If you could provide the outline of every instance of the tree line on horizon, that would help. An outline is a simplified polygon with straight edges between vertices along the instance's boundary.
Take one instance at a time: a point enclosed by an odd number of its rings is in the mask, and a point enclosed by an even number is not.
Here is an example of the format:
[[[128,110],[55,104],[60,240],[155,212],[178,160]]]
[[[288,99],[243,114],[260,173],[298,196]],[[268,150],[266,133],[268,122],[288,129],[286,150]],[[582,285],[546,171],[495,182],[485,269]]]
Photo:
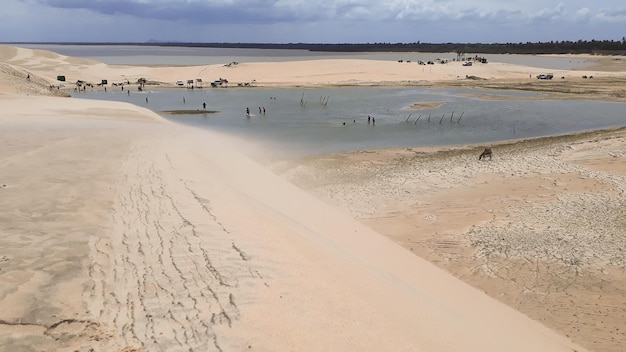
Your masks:
[[[492,54],[586,54],[609,55],[626,55],[626,36],[620,40],[588,40],[512,43],[423,43],[419,42],[409,43],[348,43],[330,44],[296,43],[277,44],[269,43],[156,43],[156,45],[232,48],[282,49],[297,49],[313,51],[343,52],[427,52],[444,53],[448,52]]]
[[[142,43],[83,43],[79,42],[35,43],[30,44],[61,44],[84,45],[132,45],[155,46],[186,47],[235,48],[260,49],[296,49],[314,51],[339,52],[426,52],[445,53],[449,52],[466,53],[497,54],[585,54],[608,55],[626,55],[626,36],[620,40],[593,40],[505,43],[424,43],[420,42],[408,43],[343,43],[331,44],[299,43],[211,43],[189,42],[164,42],[153,40]]]

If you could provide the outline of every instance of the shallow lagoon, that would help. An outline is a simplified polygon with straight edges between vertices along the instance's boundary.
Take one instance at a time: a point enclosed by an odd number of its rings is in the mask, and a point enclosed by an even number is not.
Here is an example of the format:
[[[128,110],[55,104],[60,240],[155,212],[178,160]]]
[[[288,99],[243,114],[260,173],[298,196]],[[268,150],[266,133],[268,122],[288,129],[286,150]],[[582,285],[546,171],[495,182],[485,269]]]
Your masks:
[[[128,96],[126,91],[111,88],[106,92],[100,91],[77,93],[75,97],[129,102],[159,112],[169,110],[202,110],[202,104],[206,102],[208,110],[219,111],[211,114],[163,115],[168,119],[183,124],[227,132],[252,140],[261,140],[272,148],[276,156],[281,157],[322,154],[333,152],[394,147],[488,144],[505,140],[530,138],[584,131],[626,126],[626,103],[562,100],[535,100],[533,93],[485,91],[479,93],[505,96],[516,100],[485,100],[469,96],[477,91],[468,89],[401,88],[370,88],[282,89],[248,88],[163,89],[141,92],[133,91]],[[410,109],[413,103],[442,102],[440,107],[421,110]],[[375,125],[367,122],[368,115],[375,119]],[[250,109],[252,116],[245,116],[246,107]],[[265,114],[259,113],[259,107],[265,108]]]

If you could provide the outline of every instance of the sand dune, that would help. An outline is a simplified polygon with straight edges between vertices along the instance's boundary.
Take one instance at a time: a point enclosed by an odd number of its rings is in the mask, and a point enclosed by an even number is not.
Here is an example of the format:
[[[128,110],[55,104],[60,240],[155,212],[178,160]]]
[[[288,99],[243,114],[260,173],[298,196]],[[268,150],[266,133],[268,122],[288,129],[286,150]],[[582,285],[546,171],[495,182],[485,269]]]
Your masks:
[[[106,104],[111,118],[92,117],[90,111],[103,107],[103,102],[66,103],[67,98],[30,98],[3,100],[3,140],[21,150],[3,154],[3,210],[3,244],[1,320],[12,332],[2,334],[3,345],[12,348],[29,345],[48,350],[89,346],[102,349],[237,350],[250,347],[260,350],[317,350],[321,349],[360,350],[400,349],[437,351],[452,350],[580,350],[567,340],[429,264],[344,214],[336,211],[235,152],[210,152],[228,142],[223,137],[151,120],[148,112],[122,104]],[[27,101],[32,108],[20,112]],[[132,119],[119,121],[124,114]]]
[[[16,351],[48,350],[71,351],[168,351],[247,350],[270,351],[365,350],[452,351],[586,351],[571,340],[458,279],[355,219],[341,204],[330,205],[290,183],[244,156],[230,137],[175,125],[144,109],[129,104],[26,95],[19,88],[24,79],[18,74],[3,76],[4,96],[0,95],[0,237],[0,349]],[[62,67],[76,76],[96,78],[115,73],[117,78],[146,73],[166,81],[179,69],[107,67],[91,62],[76,62],[65,57],[1,47],[7,64],[46,80],[58,74],[51,67]],[[383,76],[365,77],[374,67],[342,76],[330,68],[344,63],[319,62],[333,77],[310,81],[323,82],[353,80],[372,82],[396,75],[386,64],[375,64]],[[252,65],[246,75],[246,66],[238,67],[241,77],[254,75],[272,65]],[[275,82],[303,82],[309,79],[283,76]],[[468,175],[450,169],[451,177],[461,180]]]
[[[350,59],[334,59],[280,62],[241,63],[234,65],[228,63],[196,66],[174,67],[156,67],[109,65],[88,60],[73,58],[41,50],[36,50],[0,45],[0,60],[47,79],[49,83],[71,89],[77,80],[98,83],[104,78],[111,82],[129,82],[134,85],[139,78],[145,78],[152,84],[164,87],[175,87],[176,80],[202,79],[205,85],[219,78],[227,78],[230,87],[240,84],[250,84],[261,87],[312,87],[316,86],[431,85],[437,82],[465,82],[471,84],[480,83],[466,77],[480,78],[492,84],[503,83],[509,89],[513,83],[522,89],[524,85],[541,83],[544,88],[549,82],[538,82],[534,77],[541,69],[533,67],[494,62],[487,64],[479,64],[467,67],[460,62],[449,62],[448,64],[420,65],[416,63],[399,63],[395,61],[360,60]],[[626,72],[615,68],[616,62],[603,61],[603,66],[595,66],[596,70],[554,71],[557,83],[561,77],[578,82],[583,75],[595,77],[596,81],[604,79],[626,79]],[[56,75],[65,75],[67,80],[64,84],[56,81]],[[615,89],[620,91],[622,87],[618,85]],[[601,69],[610,66],[610,70]],[[623,85],[623,81],[617,82]]]

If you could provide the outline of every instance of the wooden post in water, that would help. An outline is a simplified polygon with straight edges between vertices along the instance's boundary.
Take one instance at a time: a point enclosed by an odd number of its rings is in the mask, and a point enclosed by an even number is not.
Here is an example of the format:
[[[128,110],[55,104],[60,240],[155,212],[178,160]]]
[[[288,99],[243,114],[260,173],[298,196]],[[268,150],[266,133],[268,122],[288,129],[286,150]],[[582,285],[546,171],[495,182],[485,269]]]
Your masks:
[[[415,120],[414,124],[416,124],[419,119],[420,119],[422,115],[419,115],[417,119]]]
[[[431,117],[431,113],[430,115],[429,113],[428,122],[430,122]]]
[[[443,119],[445,116],[445,114],[443,114],[441,120],[440,118],[439,124],[441,124]]]
[[[460,123],[460,121],[464,113],[463,111],[462,113],[457,121],[457,123]]]
[[[450,122],[452,122],[453,117],[454,113],[454,111],[453,111],[450,118]]]
[[[411,117],[412,113],[410,113],[407,117],[405,121],[406,122],[408,122],[409,118]]]

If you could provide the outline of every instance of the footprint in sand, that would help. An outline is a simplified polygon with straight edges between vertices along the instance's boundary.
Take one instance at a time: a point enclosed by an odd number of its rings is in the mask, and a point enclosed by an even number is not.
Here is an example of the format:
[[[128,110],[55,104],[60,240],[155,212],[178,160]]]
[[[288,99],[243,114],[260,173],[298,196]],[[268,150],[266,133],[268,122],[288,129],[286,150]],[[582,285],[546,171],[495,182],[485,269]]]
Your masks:
[[[9,257],[2,255],[4,256],[0,256],[0,263],[8,262],[9,261]],[[3,268],[0,268],[0,272],[2,269]]]

